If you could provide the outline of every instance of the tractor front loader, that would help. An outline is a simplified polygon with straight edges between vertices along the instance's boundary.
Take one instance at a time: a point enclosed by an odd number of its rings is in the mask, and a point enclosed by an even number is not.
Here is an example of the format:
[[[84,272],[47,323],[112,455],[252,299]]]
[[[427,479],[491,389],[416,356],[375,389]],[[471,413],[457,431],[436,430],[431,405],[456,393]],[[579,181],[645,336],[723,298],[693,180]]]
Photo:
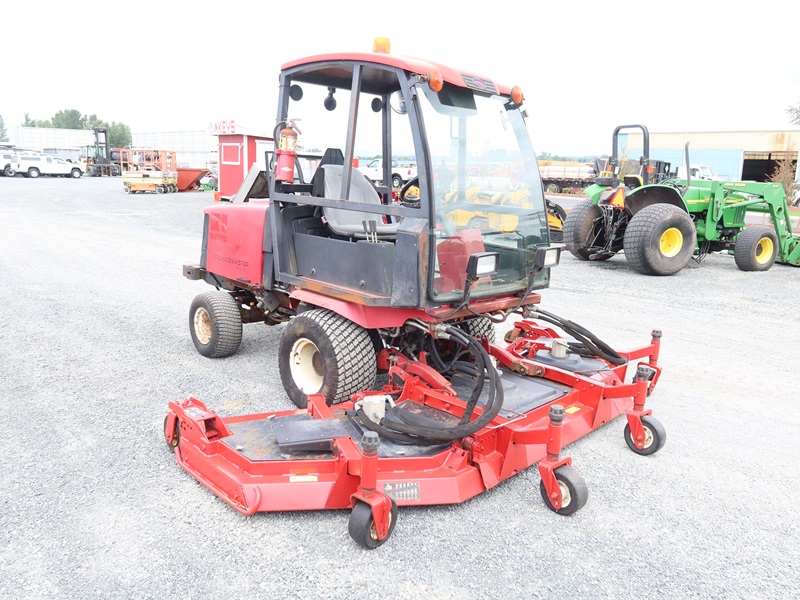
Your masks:
[[[568,250],[580,260],[604,261],[622,252],[635,271],[650,275],[672,275],[683,269],[691,258],[700,260],[710,252],[726,252],[734,256],[736,265],[743,271],[766,271],[776,262],[797,266],[800,262],[800,237],[792,232],[785,192],[779,183],[771,183],[680,179],[669,173],[669,164],[649,159],[649,132],[643,125],[628,125],[615,128],[609,168],[586,191],[587,198],[570,211],[564,223],[564,241]],[[644,154],[640,161],[642,169],[638,175],[619,176],[617,143],[620,130],[637,127],[643,132]],[[748,213],[769,214],[774,227],[746,224]],[[687,144],[685,161],[689,164]]]

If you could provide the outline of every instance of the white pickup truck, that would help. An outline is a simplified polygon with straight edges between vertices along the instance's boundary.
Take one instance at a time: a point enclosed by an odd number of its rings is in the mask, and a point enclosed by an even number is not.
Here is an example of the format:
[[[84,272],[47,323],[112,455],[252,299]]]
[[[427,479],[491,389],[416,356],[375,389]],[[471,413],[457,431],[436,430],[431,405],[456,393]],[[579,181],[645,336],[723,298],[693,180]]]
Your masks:
[[[21,173],[24,177],[33,178],[37,178],[41,175],[47,175],[61,177],[81,178],[83,172],[78,164],[72,163],[61,158],[38,153],[22,153],[17,155],[15,169],[16,173]]]
[[[718,181],[724,180],[725,178],[715,174],[709,165],[701,164],[692,164],[690,168],[690,174],[692,179]],[[677,177],[681,179],[687,179],[687,172],[685,164],[677,167]]]
[[[417,169],[416,164],[409,162],[405,163],[401,163],[392,159],[391,178],[392,188],[399,188],[412,179],[417,178]],[[358,167],[361,172],[365,174],[367,178],[376,183],[383,182],[383,163],[382,159],[374,159],[361,166]]]

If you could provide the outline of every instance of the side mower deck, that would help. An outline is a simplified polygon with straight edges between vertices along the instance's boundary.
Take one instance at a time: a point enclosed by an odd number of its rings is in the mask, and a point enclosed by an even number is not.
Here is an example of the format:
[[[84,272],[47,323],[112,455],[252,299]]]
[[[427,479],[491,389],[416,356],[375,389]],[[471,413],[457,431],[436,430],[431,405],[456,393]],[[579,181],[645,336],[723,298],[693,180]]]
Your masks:
[[[654,332],[650,345],[621,354],[627,362],[615,366],[604,360],[569,354],[565,357],[552,351],[559,334],[532,321],[519,321],[502,344],[485,345],[498,364],[504,395],[502,409],[488,425],[461,440],[433,445],[398,443],[365,428],[355,414],[367,401],[384,400],[429,422],[457,424],[468,408],[465,401],[475,384],[468,376],[454,376],[449,382],[426,364],[396,356],[390,361],[389,382],[382,389],[357,393],[350,401],[329,407],[321,395],[310,395],[308,409],[221,418],[194,397],[170,403],[164,433],[181,467],[237,511],[249,516],[260,511],[351,509],[350,534],[362,547],[375,548],[388,538],[397,520],[397,505],[460,504],[538,462],[542,496],[549,508],[561,514],[572,514],[584,505],[589,493],[580,475],[571,466],[571,458],[560,456],[563,447],[625,413],[628,419],[624,437],[630,448],[640,454],[654,454],[665,442],[665,431],[644,407],[646,397],[653,391],[661,371],[658,362],[660,332]],[[479,417],[486,402],[486,389],[473,411],[473,419]],[[627,372],[635,359],[641,359],[630,382],[625,384]]]

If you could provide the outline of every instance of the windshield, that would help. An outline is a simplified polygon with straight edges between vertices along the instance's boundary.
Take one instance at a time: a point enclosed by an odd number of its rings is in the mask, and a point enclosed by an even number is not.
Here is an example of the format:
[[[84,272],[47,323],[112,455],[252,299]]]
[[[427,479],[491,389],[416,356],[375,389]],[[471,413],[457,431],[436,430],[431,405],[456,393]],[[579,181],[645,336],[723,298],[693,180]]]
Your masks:
[[[481,277],[471,288],[471,297],[516,292],[527,288],[536,248],[549,243],[547,216],[540,177],[522,114],[507,97],[475,95],[470,89],[446,85],[438,94],[421,85],[420,101],[430,153],[434,184],[434,249],[433,298],[438,301],[451,301],[463,297],[467,262],[470,255],[481,252],[499,252],[499,267],[497,273]]]

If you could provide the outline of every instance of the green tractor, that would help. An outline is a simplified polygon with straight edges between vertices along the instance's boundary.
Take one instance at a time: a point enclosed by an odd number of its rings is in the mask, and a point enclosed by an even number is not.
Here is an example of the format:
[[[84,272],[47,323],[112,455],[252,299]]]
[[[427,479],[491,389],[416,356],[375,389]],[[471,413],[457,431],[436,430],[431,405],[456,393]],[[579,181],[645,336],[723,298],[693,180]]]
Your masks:
[[[605,169],[585,191],[587,197],[569,212],[563,226],[563,240],[568,250],[580,260],[605,261],[621,251],[635,271],[649,275],[672,275],[683,269],[693,256],[699,261],[710,252],[726,252],[733,255],[737,266],[744,271],[766,271],[776,262],[799,266],[800,262],[800,236],[793,234],[785,192],[779,183],[695,180],[677,178],[670,170],[670,163],[649,159],[649,132],[644,125],[622,125],[614,130],[611,156]],[[638,173],[621,174],[617,140],[621,130],[639,128],[643,134],[643,151]],[[747,213],[769,214],[774,226],[746,225]],[[689,164],[687,143],[685,161]]]

